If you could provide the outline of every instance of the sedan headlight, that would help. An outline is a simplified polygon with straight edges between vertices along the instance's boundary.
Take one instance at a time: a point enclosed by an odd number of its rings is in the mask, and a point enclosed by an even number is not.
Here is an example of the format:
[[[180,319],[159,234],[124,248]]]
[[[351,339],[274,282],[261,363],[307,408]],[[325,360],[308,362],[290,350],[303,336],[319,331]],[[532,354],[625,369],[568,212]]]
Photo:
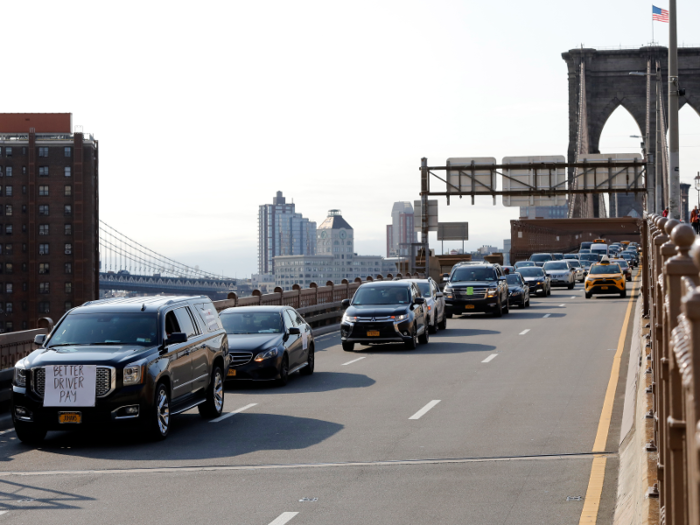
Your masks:
[[[14,369],[14,373],[13,382],[15,386],[22,387],[26,387],[27,383],[28,370],[26,368],[19,366],[19,362]]]
[[[254,360],[256,362],[261,362],[268,359],[276,357],[278,354],[278,350],[277,348],[273,348],[273,349],[263,352],[257,355]]]
[[[142,365],[131,365],[123,368],[123,384],[124,386],[143,383]]]
[[[400,322],[409,318],[408,314],[401,314],[403,315],[394,316],[393,318],[394,322]]]
[[[358,318],[357,316],[352,316],[344,315],[342,319],[343,322],[352,323],[357,322]]]

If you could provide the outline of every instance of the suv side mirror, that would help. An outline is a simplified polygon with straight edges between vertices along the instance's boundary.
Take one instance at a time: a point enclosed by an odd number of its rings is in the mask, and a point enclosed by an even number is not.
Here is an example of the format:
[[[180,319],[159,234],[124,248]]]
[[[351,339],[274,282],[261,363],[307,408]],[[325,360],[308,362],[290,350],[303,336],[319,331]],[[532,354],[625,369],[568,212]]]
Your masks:
[[[348,299],[343,299],[341,302],[342,307],[344,308],[348,308],[350,305],[350,300]]]
[[[36,335],[34,339],[34,344],[39,346],[43,345],[44,342],[46,338],[46,335],[44,334],[38,334],[40,335]]]
[[[425,298],[421,297],[416,297],[414,300],[414,304],[424,304],[425,302]]]
[[[290,329],[289,327],[288,333],[291,335],[299,335],[301,332],[299,328],[297,327],[291,327]]]
[[[187,342],[188,338],[187,333],[177,332],[171,334],[166,340],[165,343],[166,346],[169,345],[182,343]]]

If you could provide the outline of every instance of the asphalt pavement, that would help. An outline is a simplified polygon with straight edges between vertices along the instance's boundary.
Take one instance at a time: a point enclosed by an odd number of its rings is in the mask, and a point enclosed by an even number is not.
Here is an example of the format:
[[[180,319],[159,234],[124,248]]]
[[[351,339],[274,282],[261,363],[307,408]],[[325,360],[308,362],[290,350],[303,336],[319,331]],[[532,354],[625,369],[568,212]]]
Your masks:
[[[550,297],[532,299],[530,309],[515,309],[500,319],[477,314],[449,319],[446,328],[412,352],[393,345],[362,347],[351,353],[342,350],[337,332],[317,337],[316,371],[311,377],[293,375],[285,388],[261,384],[230,385],[227,389],[224,412],[231,415],[211,423],[200,418],[196,410],[175,417],[169,438],[159,443],[144,442],[137,435],[109,430],[90,433],[51,432],[40,450],[21,445],[11,429],[0,434],[0,524],[130,524],[149,519],[171,524],[222,522],[251,525],[358,524],[578,524],[591,474],[593,447],[614,356],[629,301],[614,296],[585,299],[581,283],[574,290],[554,289]],[[603,457],[608,458],[598,523],[612,523],[616,482],[618,435],[611,431]],[[619,426],[622,398],[616,396],[612,427]]]

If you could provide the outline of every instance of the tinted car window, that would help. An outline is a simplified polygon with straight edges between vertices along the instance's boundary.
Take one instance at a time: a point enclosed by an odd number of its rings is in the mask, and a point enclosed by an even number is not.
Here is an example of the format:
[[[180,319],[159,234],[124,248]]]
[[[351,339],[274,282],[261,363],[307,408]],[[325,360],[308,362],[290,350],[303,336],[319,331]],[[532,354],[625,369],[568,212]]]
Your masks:
[[[411,292],[408,287],[388,286],[376,285],[378,286],[364,286],[359,288],[355,294],[352,303],[354,305],[371,305],[394,304],[411,304]]]
[[[221,321],[227,333],[236,334],[275,333],[284,333],[284,327],[280,315],[275,312],[233,312],[221,315]]]
[[[450,280],[451,282],[470,281],[496,281],[497,279],[495,271],[490,268],[472,268],[466,267],[455,270]]]
[[[510,274],[506,276],[507,284],[515,286],[519,286],[522,284],[520,276],[515,274]]]
[[[197,333],[187,308],[183,307],[184,308],[179,308],[174,311],[176,317],[180,328],[181,332],[186,333],[188,337],[194,337]]]
[[[531,262],[532,261],[539,262],[545,261],[549,261],[553,260],[553,259],[552,255],[548,254],[535,254],[530,257]]]
[[[572,267],[579,267],[581,266],[579,260],[567,259],[567,263]]]
[[[592,266],[590,272],[591,275],[610,274],[621,273],[621,270],[618,264],[609,264],[607,265],[600,265]]]
[[[79,345],[120,344],[151,345],[156,343],[158,331],[157,316],[151,313],[123,314],[95,313],[91,314],[69,314],[56,329],[47,346],[69,345],[74,344]]]
[[[427,298],[431,297],[431,287],[429,283],[425,282],[420,282],[422,283],[418,283],[418,287],[423,297]]]
[[[201,304],[196,304],[195,309],[209,332],[212,332],[222,328],[221,323],[218,316],[215,307],[210,303],[205,303]]]
[[[538,268],[525,267],[527,268],[520,268],[518,272],[524,277],[535,277],[544,276],[544,272],[542,268],[536,267]]]

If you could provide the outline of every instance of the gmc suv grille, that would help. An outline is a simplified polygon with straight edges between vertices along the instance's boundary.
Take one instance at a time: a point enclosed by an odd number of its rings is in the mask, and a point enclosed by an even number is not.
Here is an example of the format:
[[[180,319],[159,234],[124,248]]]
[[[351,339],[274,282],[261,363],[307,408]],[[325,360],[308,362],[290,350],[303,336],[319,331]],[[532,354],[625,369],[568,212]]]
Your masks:
[[[103,397],[111,391],[112,383],[112,370],[109,368],[101,367],[97,367],[96,374],[96,397]],[[45,390],[45,371],[44,367],[33,369],[33,376],[32,389],[37,395],[43,398]]]
[[[253,354],[252,352],[230,352],[231,361],[230,366],[240,366],[246,364],[252,360]]]

